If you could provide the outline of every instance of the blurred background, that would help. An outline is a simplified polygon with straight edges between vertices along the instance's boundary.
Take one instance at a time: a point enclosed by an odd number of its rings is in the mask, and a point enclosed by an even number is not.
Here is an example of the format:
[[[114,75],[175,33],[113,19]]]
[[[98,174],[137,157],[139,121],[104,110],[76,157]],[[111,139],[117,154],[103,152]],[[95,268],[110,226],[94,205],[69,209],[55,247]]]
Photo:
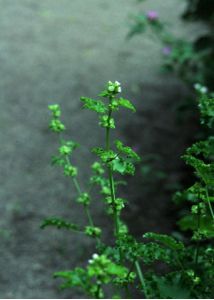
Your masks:
[[[103,144],[103,131],[97,127],[97,120],[92,112],[81,110],[80,96],[95,97],[104,87],[108,80],[121,81],[124,97],[133,101],[137,109],[137,113],[123,112],[118,113],[118,128],[116,136],[130,146],[134,147],[143,160],[137,171],[137,177],[127,179],[128,185],[121,188],[121,195],[130,200],[123,216],[130,227],[132,233],[139,237],[146,231],[152,231],[164,233],[175,232],[176,208],[171,199],[174,192],[188,181],[188,171],[180,158],[187,146],[191,144],[197,134],[198,126],[195,115],[191,114],[186,110],[180,113],[178,107],[183,108],[183,100],[192,97],[193,91],[188,87],[187,80],[175,72],[167,73],[161,68],[164,55],[168,55],[156,35],[148,32],[127,39],[138,11],[158,11],[158,16],[169,28],[171,33],[178,38],[192,41],[208,30],[203,22],[186,22],[181,17],[187,7],[187,0],[152,0],[148,1],[122,0],[0,0],[0,138],[1,142],[0,155],[1,166],[0,177],[0,241],[0,298],[80,298],[82,294],[72,290],[60,291],[58,282],[51,277],[54,271],[67,270],[84,263],[94,248],[93,240],[54,229],[40,230],[40,224],[44,218],[57,215],[72,221],[84,222],[81,210],[72,201],[76,194],[73,187],[57,168],[53,168],[50,163],[52,155],[56,153],[58,144],[57,138],[48,130],[49,114],[47,105],[58,102],[62,108],[63,119],[68,129],[66,136],[82,144],[74,160],[80,169],[80,180],[84,186],[90,172],[90,166],[95,158],[88,149]],[[106,227],[105,237],[110,239],[108,228],[109,220],[103,216],[103,205],[98,202],[93,209],[93,214],[98,224]]]

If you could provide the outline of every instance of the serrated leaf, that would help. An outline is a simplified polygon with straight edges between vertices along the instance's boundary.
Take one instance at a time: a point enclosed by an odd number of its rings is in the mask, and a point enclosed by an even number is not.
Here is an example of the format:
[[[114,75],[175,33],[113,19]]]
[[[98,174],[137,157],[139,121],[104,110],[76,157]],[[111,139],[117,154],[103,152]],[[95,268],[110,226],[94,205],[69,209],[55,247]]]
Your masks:
[[[86,108],[90,110],[96,111],[98,113],[105,113],[107,111],[107,107],[106,106],[101,100],[97,100],[90,98],[85,97],[81,97],[81,101],[84,103],[83,108]]]
[[[117,154],[113,151],[111,150],[107,151],[100,147],[97,147],[92,149],[92,153],[95,153],[102,161],[104,163],[112,162],[117,156]]]
[[[150,232],[143,235],[144,238],[152,239],[163,244],[164,245],[174,250],[183,250],[184,248],[184,244],[181,242],[176,240],[170,236],[164,234],[150,233]]]
[[[198,220],[197,216],[193,215],[189,215],[182,217],[177,223],[181,229],[181,230],[185,231],[189,230],[193,231],[198,230]],[[200,222],[200,226],[199,228],[200,232],[205,234],[208,238],[213,238],[214,236],[214,225],[212,220],[211,217],[207,216],[205,217],[201,217]]]
[[[70,271],[65,271],[55,272],[54,274],[54,278],[61,278],[65,280],[65,281],[60,287],[64,289],[65,288],[67,288],[79,286],[84,288],[84,285],[87,285],[87,282],[88,278],[86,270],[85,270],[81,268],[75,268],[74,270]]]
[[[124,146],[124,145],[121,141],[117,140],[115,142],[116,147],[120,153],[122,153],[126,155],[130,158],[131,158],[136,161],[140,161],[140,157],[129,147],[128,146]]]
[[[158,290],[159,290],[161,300],[162,299],[188,299],[190,296],[190,289],[188,289],[182,285],[180,278],[180,276],[176,276],[176,273],[171,280],[167,280],[167,278],[155,276],[153,276],[153,280],[156,282]]]
[[[113,172],[114,171],[118,172],[123,175],[126,174],[130,175],[134,175],[135,171],[135,167],[134,164],[123,159],[123,158],[118,157],[112,161]]]
[[[123,98],[119,98],[118,100],[118,104],[123,107],[131,110],[134,112],[136,111],[136,110],[133,104],[128,100]]]
[[[205,184],[213,186],[214,184],[214,164],[212,163],[206,163],[203,161],[191,155],[184,155],[183,157],[188,165],[191,165],[196,170],[196,174],[203,180]]]

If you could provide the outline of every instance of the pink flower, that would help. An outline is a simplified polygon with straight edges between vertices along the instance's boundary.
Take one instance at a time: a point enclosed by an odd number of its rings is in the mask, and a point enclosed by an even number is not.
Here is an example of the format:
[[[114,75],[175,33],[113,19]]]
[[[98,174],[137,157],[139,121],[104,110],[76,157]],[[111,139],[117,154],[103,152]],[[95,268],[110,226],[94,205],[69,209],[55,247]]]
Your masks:
[[[148,19],[148,20],[152,21],[156,21],[158,18],[158,13],[159,12],[155,11],[150,10],[152,11],[148,11],[146,15]]]
[[[170,46],[166,46],[162,49],[162,53],[167,56],[171,54],[172,48]]]

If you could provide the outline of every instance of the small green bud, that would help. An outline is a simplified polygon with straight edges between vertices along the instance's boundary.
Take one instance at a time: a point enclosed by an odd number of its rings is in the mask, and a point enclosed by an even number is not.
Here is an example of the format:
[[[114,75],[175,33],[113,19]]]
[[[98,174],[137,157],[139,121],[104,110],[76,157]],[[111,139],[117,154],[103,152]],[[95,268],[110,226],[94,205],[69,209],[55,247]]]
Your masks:
[[[200,204],[198,205],[201,213],[202,215],[206,214],[206,207],[205,203],[201,202],[202,203],[198,203]]]
[[[85,229],[85,234],[91,237],[100,237],[101,233],[101,229],[97,227],[91,226],[86,226]]]
[[[119,109],[119,104],[117,100],[115,99],[114,98],[109,106],[113,111],[115,111]]]
[[[69,155],[71,152],[71,147],[64,145],[60,147],[59,150],[60,154],[65,155]]]
[[[195,275],[194,271],[192,270],[187,270],[186,273],[188,277],[193,278]]]
[[[83,193],[77,198],[77,202],[82,204],[86,206],[89,205],[90,201],[90,197],[89,197],[88,193]]]
[[[53,104],[55,105],[49,105],[48,107],[50,111],[51,109],[51,113],[52,112],[54,117],[56,118],[60,117],[61,113],[61,112],[60,108],[58,104]]]
[[[64,166],[64,173],[66,176],[75,177],[77,174],[77,168],[67,164],[67,165]]]
[[[56,119],[52,119],[49,125],[50,129],[53,131],[58,133],[63,131],[65,130],[65,126],[64,125],[60,120]]]
[[[127,234],[128,233],[128,229],[127,225],[121,222],[120,221],[119,228],[119,234],[122,235]]]
[[[92,170],[96,172],[96,173],[100,175],[104,173],[104,169],[103,169],[101,164],[98,162],[94,162],[92,166]]]
[[[202,240],[203,237],[202,236],[201,232],[197,231],[196,230],[193,234],[192,239],[194,241],[198,241]]]
[[[119,212],[125,207],[124,201],[125,203],[124,199],[120,198],[116,198],[115,201],[115,210]]]
[[[110,195],[111,193],[111,191],[109,187],[107,186],[102,186],[101,193],[105,195]]]
[[[196,285],[200,283],[201,280],[200,279],[197,275],[196,277],[194,277],[193,281],[195,285],[196,283]]]
[[[99,125],[105,128],[110,128],[114,129],[115,127],[114,119],[112,118],[109,119],[108,115],[104,115],[100,117],[100,120]]]
[[[191,208],[192,215],[193,214],[198,214],[198,205],[193,205]]]

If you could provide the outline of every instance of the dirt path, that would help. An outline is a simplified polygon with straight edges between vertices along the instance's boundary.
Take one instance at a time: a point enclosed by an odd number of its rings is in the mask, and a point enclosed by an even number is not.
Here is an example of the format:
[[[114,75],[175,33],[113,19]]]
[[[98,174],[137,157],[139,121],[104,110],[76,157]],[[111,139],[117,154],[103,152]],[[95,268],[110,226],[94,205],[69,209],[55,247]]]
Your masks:
[[[82,167],[81,178],[85,179],[91,157],[88,153],[87,146],[91,147],[102,142],[102,131],[97,129],[97,123],[93,114],[80,110],[79,97],[83,95],[93,97],[103,88],[103,84],[109,80],[118,80],[122,82],[126,97],[132,98],[139,110],[136,116],[127,114],[119,120],[120,129],[119,136],[125,141],[139,147],[140,151],[147,153],[153,152],[160,148],[160,152],[168,158],[173,153],[173,157],[179,156],[183,143],[174,123],[175,116],[172,112],[175,104],[175,97],[180,99],[183,94],[177,81],[160,75],[159,68],[161,60],[159,53],[160,49],[150,37],[138,37],[128,42],[124,39],[128,30],[129,14],[135,14],[138,7],[134,0],[4,0],[0,0],[0,136],[1,143],[0,156],[1,165],[0,180],[1,184],[0,193],[0,237],[1,241],[0,254],[0,298],[69,298],[81,297],[81,294],[70,291],[61,292],[57,288],[57,284],[51,277],[54,271],[71,268],[84,261],[87,254],[91,253],[92,241],[54,230],[40,231],[39,226],[43,218],[52,215],[59,215],[82,222],[81,212],[72,204],[73,190],[69,183],[48,163],[57,146],[56,138],[47,130],[48,117],[47,105],[56,101],[62,105],[63,115],[73,139],[85,145],[80,150],[80,155],[75,161]],[[152,0],[146,7],[159,10],[160,16],[174,23],[173,28],[176,33],[182,27],[177,17],[182,8],[181,0]],[[132,189],[130,194],[133,204],[128,210],[133,215],[148,206],[149,199],[139,206],[141,192]],[[150,207],[144,217],[142,230],[158,227],[158,221],[151,221]],[[97,206],[95,212],[98,222],[106,222],[101,217],[101,206]],[[158,219],[166,206],[161,206],[161,210],[154,216]],[[175,143],[170,147],[165,147],[161,137],[165,138],[165,143]],[[167,84],[173,86],[169,90]]]

